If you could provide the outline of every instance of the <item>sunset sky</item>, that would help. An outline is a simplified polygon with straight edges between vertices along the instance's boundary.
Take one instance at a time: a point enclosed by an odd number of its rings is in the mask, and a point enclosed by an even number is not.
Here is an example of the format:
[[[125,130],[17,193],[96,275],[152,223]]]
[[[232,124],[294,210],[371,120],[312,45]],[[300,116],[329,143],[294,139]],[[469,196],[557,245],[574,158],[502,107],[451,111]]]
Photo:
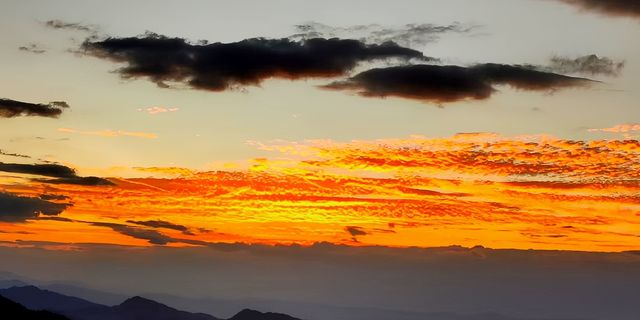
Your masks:
[[[498,249],[541,249],[610,252],[640,250],[640,33],[640,10],[636,2],[573,0],[312,1],[167,1],[141,2],[121,1],[33,1],[9,0],[0,2],[0,246],[14,248],[37,246],[52,250],[80,250],[86,243],[132,246],[207,247],[222,243],[311,246],[318,243],[352,246],[412,247],[481,246]]]

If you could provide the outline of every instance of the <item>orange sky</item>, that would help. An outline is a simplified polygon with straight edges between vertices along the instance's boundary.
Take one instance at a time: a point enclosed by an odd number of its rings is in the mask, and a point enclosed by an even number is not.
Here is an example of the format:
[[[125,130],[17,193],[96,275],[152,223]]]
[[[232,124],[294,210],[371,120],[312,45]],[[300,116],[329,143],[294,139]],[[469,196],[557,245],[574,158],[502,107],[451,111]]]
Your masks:
[[[252,160],[249,168],[235,171],[196,172],[185,168],[137,168],[149,178],[109,178],[117,185],[98,187],[42,184],[14,174],[2,176],[2,189],[8,192],[35,197],[44,194],[66,195],[69,199],[51,201],[70,202],[74,205],[53,219],[30,220],[25,223],[0,223],[0,241],[28,240],[79,243],[83,242],[140,245],[149,245],[149,233],[172,246],[205,245],[210,242],[290,243],[309,244],[321,241],[358,245],[413,246],[481,245],[496,248],[519,248],[615,251],[640,249],[640,141],[634,140],[570,141],[543,135],[508,137],[492,134],[460,134],[445,138],[412,137],[388,140],[340,142],[326,140],[297,142],[249,143],[263,150],[274,151],[272,158]],[[164,221],[171,225],[143,225],[149,221]]]

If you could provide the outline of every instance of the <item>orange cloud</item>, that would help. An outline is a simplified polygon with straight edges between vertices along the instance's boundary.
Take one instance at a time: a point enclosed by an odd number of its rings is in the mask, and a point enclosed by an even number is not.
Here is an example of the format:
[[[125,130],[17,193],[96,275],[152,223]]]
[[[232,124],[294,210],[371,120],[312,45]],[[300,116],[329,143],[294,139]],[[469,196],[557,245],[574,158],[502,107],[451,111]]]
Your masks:
[[[142,234],[166,237],[169,246],[202,245],[212,242],[240,242],[278,244],[309,244],[320,241],[358,245],[411,246],[483,245],[489,247],[612,251],[640,249],[640,142],[613,140],[575,141],[545,136],[504,137],[496,134],[463,134],[445,138],[414,137],[371,141],[336,142],[328,140],[299,143],[254,144],[260,148],[277,152],[279,160],[257,159],[249,170],[200,172],[177,168],[148,168],[146,172],[168,174],[166,178],[111,178],[118,185],[109,187],[22,185],[10,181],[0,186],[9,192],[34,196],[44,192],[68,196],[73,205],[59,216],[80,221],[98,221],[98,224],[59,222],[33,220],[16,229],[30,234],[0,233],[0,240],[37,240],[77,242],[87,238],[80,230],[114,235],[100,238],[104,242],[134,245],[150,245],[148,241],[130,236]],[[150,227],[146,225],[113,228],[114,224],[128,225],[128,221],[160,221],[192,230],[188,235],[171,229],[139,232]],[[138,233],[117,233],[113,230],[134,230]]]
[[[588,129],[589,132],[599,132],[614,133],[618,133],[623,134],[624,139],[636,139],[639,137],[632,134],[635,133],[640,133],[640,124],[628,123],[630,124],[622,124],[616,125],[612,127],[606,128],[596,128]]]
[[[640,131],[640,124],[620,124],[612,127],[606,128],[602,128],[588,129],[589,132],[601,132],[620,133],[624,133],[634,131]]]

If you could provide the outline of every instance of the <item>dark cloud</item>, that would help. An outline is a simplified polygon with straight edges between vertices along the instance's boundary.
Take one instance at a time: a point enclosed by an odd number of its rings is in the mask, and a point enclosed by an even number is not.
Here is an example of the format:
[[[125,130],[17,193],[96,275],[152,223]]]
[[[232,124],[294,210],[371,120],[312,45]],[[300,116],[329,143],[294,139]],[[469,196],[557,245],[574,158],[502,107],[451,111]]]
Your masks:
[[[113,231],[135,238],[145,240],[152,244],[159,245],[165,245],[171,243],[182,243],[200,246],[215,246],[215,243],[197,240],[175,238],[164,234],[155,230],[133,226],[122,224],[114,223],[83,221],[76,220],[75,222],[80,222],[87,223],[94,226],[111,228]]]
[[[469,33],[477,28],[477,26],[465,26],[459,23],[455,23],[447,25],[424,24],[408,24],[397,27],[382,26],[377,24],[349,26],[350,27],[335,27],[316,22],[310,22],[295,26],[297,33],[291,36],[292,39],[329,38],[337,37],[342,38],[357,39],[363,42],[372,43],[382,43],[391,41],[402,46],[410,47],[414,45],[424,45],[428,43],[437,41],[441,35],[448,33]]]
[[[9,193],[4,193],[0,192],[0,221],[5,222],[23,222],[29,219],[37,218],[39,215],[54,216],[63,212],[71,204],[65,203],[56,203],[37,198],[19,196]]]
[[[347,226],[346,228],[345,226],[345,231],[347,231],[350,235],[354,237],[359,236],[363,236],[368,234],[362,227],[354,226]]]
[[[29,44],[22,46],[21,45],[18,49],[21,51],[23,51],[38,54],[42,54],[46,52],[47,51],[40,46],[40,45],[33,43],[29,43]]]
[[[26,231],[8,231],[0,230],[0,233],[9,234],[20,234],[25,235],[34,234],[34,233]]]
[[[37,219],[39,220],[47,220],[63,222],[75,222],[75,220],[69,218],[53,216],[49,216],[45,217],[42,216]]]
[[[172,242],[176,242],[176,240],[157,231],[143,228],[134,227],[122,224],[115,223],[97,222],[89,222],[91,225],[101,227],[106,227],[110,228],[114,231],[134,238],[146,240],[152,244],[161,245],[165,245]]]
[[[40,197],[40,199],[45,200],[65,200],[69,199],[69,197],[64,195],[52,194],[42,194]]]
[[[640,3],[636,0],[559,0],[561,2],[576,6],[583,10],[595,12],[611,16],[624,16],[640,18]]]
[[[76,174],[75,170],[66,166],[57,164],[30,164],[2,163],[0,161],[0,172],[6,172],[41,176],[53,178],[55,179],[33,179],[34,181],[52,184],[70,184],[90,186],[104,186],[113,185],[115,184],[106,179],[97,177],[81,177]]]
[[[139,221],[129,220],[126,222],[130,223],[154,228],[162,228],[175,230],[180,231],[184,234],[189,235],[194,235],[186,226],[173,223],[168,221],[159,220]]]
[[[440,103],[467,100],[479,100],[489,98],[496,90],[494,85],[507,85],[516,89],[531,91],[552,91],[565,88],[587,86],[595,82],[588,79],[571,77],[553,73],[534,70],[522,66],[498,64],[479,64],[472,67],[428,65],[412,65],[371,69],[358,74],[346,80],[333,82],[322,87],[327,89],[355,91],[364,96],[375,97],[395,96],[418,100]]]
[[[550,71],[565,74],[581,74],[594,76],[594,75],[617,76],[620,74],[625,65],[625,61],[618,61],[605,57],[599,57],[594,54],[573,58],[559,56],[555,56],[551,58],[549,66],[544,71]]]
[[[182,38],[171,38],[147,32],[144,36],[124,38],[110,38],[100,41],[86,40],[81,47],[85,54],[125,64],[118,72],[123,78],[147,78],[162,87],[168,87],[168,82],[179,82],[196,89],[219,91],[252,85],[258,85],[264,80],[272,78],[294,79],[335,77],[344,75],[355,67],[358,63],[384,59],[415,59],[428,60],[421,52],[400,46],[390,42],[379,44],[366,44],[357,40],[315,38],[304,40],[254,38],[232,43],[201,43],[193,44]]]
[[[471,194],[467,193],[450,192],[450,193],[431,190],[413,188],[403,187],[399,187],[398,189],[404,193],[408,193],[427,196],[448,197],[464,197],[471,196]]]
[[[98,31],[98,27],[94,25],[90,25],[86,24],[66,22],[61,20],[49,20],[43,23],[45,26],[54,29],[72,30],[84,32],[92,34],[96,34]]]
[[[9,118],[21,116],[38,116],[56,118],[60,116],[65,109],[69,108],[69,105],[63,101],[54,101],[47,104],[23,102],[4,98],[0,98],[0,118]]]
[[[73,185],[94,186],[111,186],[116,185],[107,179],[102,178],[93,176],[83,177],[75,177],[64,178],[50,179],[34,179],[34,181],[51,184],[66,184]]]
[[[66,166],[61,165],[57,164],[28,164],[6,163],[0,163],[0,171],[7,172],[25,174],[44,176],[50,177],[63,178],[71,178],[77,176],[75,170]]]

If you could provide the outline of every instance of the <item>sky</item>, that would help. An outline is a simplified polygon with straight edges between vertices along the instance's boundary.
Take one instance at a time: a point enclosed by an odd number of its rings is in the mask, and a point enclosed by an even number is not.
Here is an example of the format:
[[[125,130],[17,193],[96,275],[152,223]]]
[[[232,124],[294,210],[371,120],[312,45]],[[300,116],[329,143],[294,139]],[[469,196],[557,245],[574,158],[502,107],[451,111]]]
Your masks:
[[[245,307],[284,312],[309,320],[412,320],[452,313],[495,313],[518,318],[632,320],[640,311],[634,304],[640,283],[640,62],[640,8],[636,0],[564,0],[232,1],[86,1],[3,0],[0,7],[0,280],[23,279],[27,282],[69,284],[122,297],[140,294],[185,310],[229,316]]]
[[[375,246],[394,248],[451,246],[601,252],[624,252],[640,249],[640,87],[639,9],[635,1],[556,0],[408,1],[233,1],[141,2],[121,1],[7,1],[0,3],[0,177],[0,245],[9,248],[40,247],[50,250],[87,250],[84,244],[141,247],[209,247],[224,243],[310,246],[320,243],[352,247]]]

